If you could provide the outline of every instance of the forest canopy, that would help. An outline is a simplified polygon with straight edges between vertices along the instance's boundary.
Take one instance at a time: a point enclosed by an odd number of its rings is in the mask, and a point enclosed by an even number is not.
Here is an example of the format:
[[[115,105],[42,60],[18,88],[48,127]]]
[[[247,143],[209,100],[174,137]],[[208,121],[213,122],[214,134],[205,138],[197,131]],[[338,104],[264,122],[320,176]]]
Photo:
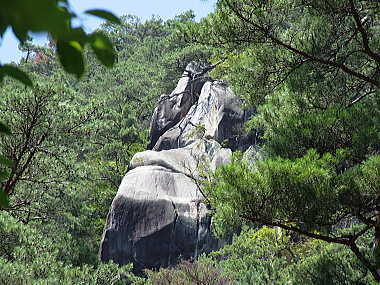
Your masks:
[[[262,142],[262,149],[269,157],[252,165],[238,159],[230,165],[220,167],[207,187],[218,219],[222,224],[229,223],[236,226],[243,222],[277,227],[310,237],[347,246],[368,269],[376,280],[380,282],[379,267],[380,217],[376,214],[379,208],[380,162],[379,96],[380,88],[380,5],[371,1],[258,1],[220,0],[216,12],[198,24],[194,23],[184,28],[185,39],[213,46],[223,47],[228,58],[216,73],[230,81],[237,92],[246,99],[247,104],[258,109],[250,122],[251,131],[259,131]],[[375,245],[372,256],[359,247],[359,240],[368,232],[373,233]],[[357,226],[349,233],[332,230],[335,226],[350,221]]]
[[[94,284],[169,284],[207,284],[213,280],[219,284],[374,284],[380,281],[380,2],[368,0],[219,0],[213,13],[198,22],[191,10],[165,22],[157,16],[143,22],[137,16],[127,15],[118,19],[98,9],[87,13],[109,20],[90,35],[68,26],[64,33],[58,32],[63,23],[52,26],[50,22],[16,23],[10,15],[26,12],[13,6],[27,1],[19,0],[6,4],[0,13],[2,36],[7,26],[13,27],[27,54],[16,67],[1,65],[0,132],[0,259],[0,284]],[[206,194],[219,235],[234,233],[233,243],[196,261],[182,263],[176,268],[147,273],[148,279],[134,276],[129,266],[119,268],[114,264],[100,264],[97,253],[108,208],[133,155],[147,148],[150,117],[159,95],[172,90],[188,62],[197,61],[213,64],[221,59],[225,59],[211,73],[212,77],[226,81],[253,114],[245,127],[245,133],[256,137],[259,143],[255,148],[262,159],[250,158],[235,152],[232,162],[211,173],[200,184]],[[47,29],[53,38],[49,47],[36,46],[27,41],[27,32]],[[67,1],[51,1],[49,7],[62,22],[77,16],[67,9]],[[9,75],[33,87],[27,88],[23,84],[3,75]],[[102,41],[105,50],[98,50],[97,40]],[[30,19],[41,19],[37,13]]]

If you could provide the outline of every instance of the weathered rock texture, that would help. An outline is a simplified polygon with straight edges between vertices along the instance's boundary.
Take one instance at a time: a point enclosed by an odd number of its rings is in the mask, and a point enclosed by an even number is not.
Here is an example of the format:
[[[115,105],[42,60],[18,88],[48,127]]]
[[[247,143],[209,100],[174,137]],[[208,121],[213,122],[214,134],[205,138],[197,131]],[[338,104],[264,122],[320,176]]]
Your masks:
[[[200,171],[213,170],[229,161],[232,153],[230,149],[221,147],[220,143],[236,140],[246,115],[240,107],[240,102],[224,83],[212,80],[206,76],[200,76],[204,67],[198,64],[190,63],[174,91],[169,95],[162,95],[153,115],[151,123],[151,137],[150,150],[136,154],[131,161],[130,169],[124,178],[111,205],[100,248],[100,256],[103,261],[112,260],[119,264],[134,263],[136,269],[165,267],[175,264],[179,258],[193,258],[199,254],[219,248],[224,242],[213,237],[212,232],[211,217],[204,202],[204,198],[196,183]]]

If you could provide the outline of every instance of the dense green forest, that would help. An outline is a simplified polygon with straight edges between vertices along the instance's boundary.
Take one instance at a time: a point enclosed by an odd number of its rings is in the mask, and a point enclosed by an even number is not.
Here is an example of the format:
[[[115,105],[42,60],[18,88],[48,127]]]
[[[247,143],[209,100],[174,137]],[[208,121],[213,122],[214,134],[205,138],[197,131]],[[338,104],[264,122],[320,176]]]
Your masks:
[[[9,69],[0,70],[2,81],[0,89],[0,284],[279,284],[377,284],[380,279],[380,5],[377,1],[351,0],[219,0],[215,12],[197,23],[191,10],[167,21],[155,17],[145,22],[132,15],[123,16],[120,20],[110,19],[93,34],[106,45],[106,51],[100,52],[90,35],[79,56],[84,58],[79,67],[65,60],[72,53],[53,39],[47,47],[35,46],[25,38],[21,48],[26,54],[17,66],[22,74]],[[98,258],[98,249],[109,206],[134,154],[147,148],[150,119],[159,96],[170,93],[189,61],[214,63],[224,59],[212,72],[212,76],[226,81],[249,109],[256,111],[246,125],[245,132],[258,134],[264,159],[249,165],[237,151],[231,163],[220,168],[200,183],[209,200],[218,236],[234,233],[233,242],[218,251],[158,272],[147,271],[144,276],[134,276],[131,264],[120,268],[113,263],[101,264]],[[16,78],[4,77],[2,71]],[[24,78],[28,74],[33,86]]]

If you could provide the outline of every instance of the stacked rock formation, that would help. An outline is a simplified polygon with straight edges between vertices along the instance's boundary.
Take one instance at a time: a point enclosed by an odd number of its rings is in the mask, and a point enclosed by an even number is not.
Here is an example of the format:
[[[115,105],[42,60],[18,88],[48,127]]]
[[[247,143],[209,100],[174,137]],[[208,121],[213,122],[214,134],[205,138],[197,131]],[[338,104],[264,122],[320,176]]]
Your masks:
[[[179,258],[189,259],[203,253],[218,249],[223,245],[223,241],[216,239],[212,233],[211,215],[207,209],[203,196],[196,182],[201,169],[215,170],[218,166],[229,162],[232,153],[231,149],[222,147],[221,143],[235,140],[247,115],[240,107],[240,101],[224,83],[213,80],[204,74],[205,66],[195,63],[189,63],[175,90],[169,95],[162,95],[152,117],[149,150],[136,154],[131,161],[129,171],[125,176],[111,205],[101,243],[100,256],[102,261],[112,260],[120,265],[134,263],[135,269],[167,267],[176,263]]]

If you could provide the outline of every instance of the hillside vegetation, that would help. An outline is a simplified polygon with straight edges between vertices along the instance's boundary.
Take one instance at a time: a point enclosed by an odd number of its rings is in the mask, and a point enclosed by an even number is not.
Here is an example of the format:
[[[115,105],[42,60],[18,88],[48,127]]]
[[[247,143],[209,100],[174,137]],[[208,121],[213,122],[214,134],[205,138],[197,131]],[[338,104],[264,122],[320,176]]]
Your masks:
[[[380,279],[380,5],[375,1],[337,0],[271,0],[267,1],[219,0],[215,12],[197,23],[191,11],[166,21],[156,18],[143,22],[131,14],[121,18],[121,25],[111,21],[104,24],[97,31],[109,37],[115,49],[116,61],[112,70],[100,65],[92,48],[84,49],[85,71],[81,80],[64,72],[56,56],[56,43],[52,40],[47,48],[25,42],[21,48],[27,53],[18,65],[33,81],[33,88],[6,77],[0,88],[0,120],[11,128],[11,134],[0,133],[0,191],[3,206],[0,212],[0,284],[296,284],[377,284]],[[216,226],[216,235],[234,235],[232,244],[197,260],[183,262],[176,267],[155,272],[147,271],[145,276],[134,276],[131,265],[100,264],[97,254],[109,206],[134,154],[147,148],[151,114],[161,94],[171,92],[189,61],[215,63],[224,59],[212,72],[213,78],[225,80],[243,101],[246,108],[255,110],[244,131],[259,137],[259,147],[265,158],[251,165],[239,153],[235,153],[231,163],[220,168],[200,183],[208,198]]]

